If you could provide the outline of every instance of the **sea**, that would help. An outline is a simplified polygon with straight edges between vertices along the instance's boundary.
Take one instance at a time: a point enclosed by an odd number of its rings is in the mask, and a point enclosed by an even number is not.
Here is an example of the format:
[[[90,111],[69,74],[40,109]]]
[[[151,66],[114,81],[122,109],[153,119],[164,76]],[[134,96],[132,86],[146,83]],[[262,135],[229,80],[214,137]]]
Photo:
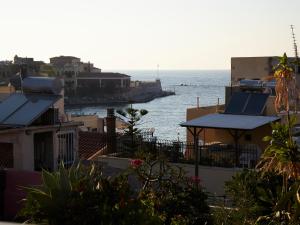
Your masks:
[[[222,104],[225,102],[225,86],[230,85],[230,70],[162,70],[158,71],[154,70],[127,70],[125,71],[114,71],[117,72],[124,73],[130,75],[132,80],[148,81],[150,80],[161,79],[162,89],[175,91],[175,95],[155,99],[146,103],[133,104],[132,107],[138,109],[146,109],[149,113],[142,118],[138,127],[142,129],[147,128],[154,128],[154,134],[157,138],[167,140],[186,140],[186,129],[179,126],[179,124],[186,121],[186,108],[197,107],[197,98],[199,98],[199,106],[205,106],[216,105],[219,98],[219,103]],[[88,115],[96,114],[101,117],[105,117],[107,108],[112,107],[116,109],[124,109],[131,106],[129,105],[110,104],[112,105],[89,106],[70,108],[66,109],[67,113],[75,114]]]

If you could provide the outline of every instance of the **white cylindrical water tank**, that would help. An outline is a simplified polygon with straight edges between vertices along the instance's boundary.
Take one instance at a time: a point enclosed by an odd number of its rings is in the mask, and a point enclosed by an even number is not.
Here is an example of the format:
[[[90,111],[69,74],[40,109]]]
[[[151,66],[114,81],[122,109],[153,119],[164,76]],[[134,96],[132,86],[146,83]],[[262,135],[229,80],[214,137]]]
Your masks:
[[[22,84],[22,88],[24,93],[43,93],[56,94],[56,95],[60,94],[62,89],[63,89],[63,82],[62,80],[58,78],[46,77],[27,77],[23,79]]]

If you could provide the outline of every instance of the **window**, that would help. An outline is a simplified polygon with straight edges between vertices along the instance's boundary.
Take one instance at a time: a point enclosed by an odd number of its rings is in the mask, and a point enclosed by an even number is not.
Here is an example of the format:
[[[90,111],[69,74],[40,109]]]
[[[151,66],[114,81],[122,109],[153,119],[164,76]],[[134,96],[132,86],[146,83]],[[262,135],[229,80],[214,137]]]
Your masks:
[[[251,141],[252,139],[252,138],[251,134],[245,134],[245,141]]]
[[[75,159],[76,151],[75,153],[74,140],[75,134],[74,136],[74,131],[60,131],[57,136],[58,137],[59,147],[58,158],[58,162],[59,164],[62,160],[64,164],[67,167],[72,165]]]
[[[1,154],[0,161],[0,168],[13,168],[14,166],[13,149],[13,144],[11,143],[0,143],[0,156]]]

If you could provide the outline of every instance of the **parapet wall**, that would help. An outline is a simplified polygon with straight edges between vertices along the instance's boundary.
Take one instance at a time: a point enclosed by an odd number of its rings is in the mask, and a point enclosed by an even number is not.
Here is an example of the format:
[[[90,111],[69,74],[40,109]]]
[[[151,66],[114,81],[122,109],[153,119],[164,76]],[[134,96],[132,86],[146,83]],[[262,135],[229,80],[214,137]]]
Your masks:
[[[231,180],[232,176],[238,172],[242,170],[238,168],[227,168],[215,167],[199,166],[199,175],[202,184],[207,191],[217,196],[220,196],[225,194],[224,188],[225,182]],[[98,158],[97,162],[99,162],[106,166],[122,170],[126,170],[130,165],[131,159],[125,158],[121,158],[105,156],[102,156]],[[194,176],[195,170],[195,166],[191,164],[171,163],[174,167],[182,167],[185,171],[187,176]]]

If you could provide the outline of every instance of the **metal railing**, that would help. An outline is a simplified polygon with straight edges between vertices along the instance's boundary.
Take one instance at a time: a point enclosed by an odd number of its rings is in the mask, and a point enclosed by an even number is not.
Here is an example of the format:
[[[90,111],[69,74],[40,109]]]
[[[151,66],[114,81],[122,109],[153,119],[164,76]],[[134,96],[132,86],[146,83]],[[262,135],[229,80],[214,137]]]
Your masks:
[[[169,162],[176,163],[184,163],[195,164],[195,148],[194,143],[191,143],[179,141],[161,140],[154,137],[141,137],[134,138],[127,136],[121,136],[117,140],[115,155],[126,157],[134,157],[137,151],[149,152],[156,155],[160,155],[166,157]],[[207,144],[198,146],[197,152],[198,152],[199,165],[231,168],[235,167],[244,168],[254,168],[258,161],[260,156],[260,149],[254,145],[242,145],[234,146],[230,144],[222,144],[219,143],[215,144]]]

